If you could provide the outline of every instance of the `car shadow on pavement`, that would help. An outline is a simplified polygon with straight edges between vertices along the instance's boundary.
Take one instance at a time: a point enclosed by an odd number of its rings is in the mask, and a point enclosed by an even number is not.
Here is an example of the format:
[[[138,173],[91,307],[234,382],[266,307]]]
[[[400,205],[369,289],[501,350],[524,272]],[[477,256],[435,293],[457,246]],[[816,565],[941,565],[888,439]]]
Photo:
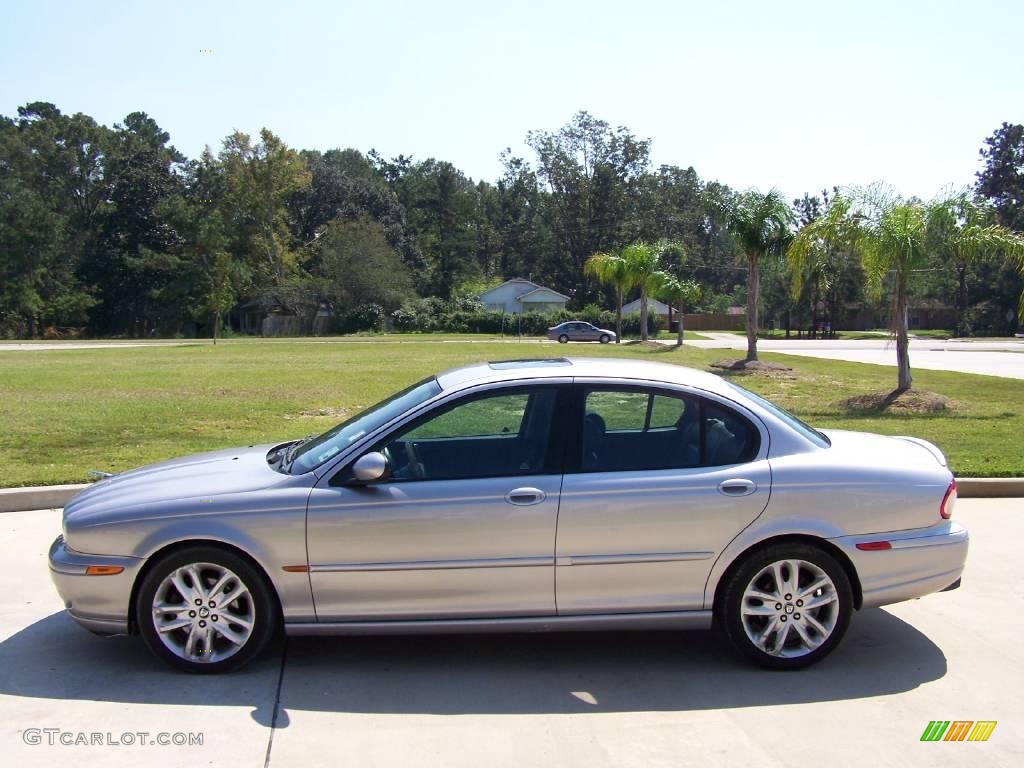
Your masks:
[[[795,674],[756,669],[735,658],[712,632],[636,632],[305,638],[292,638],[265,657],[232,675],[227,686],[222,676],[197,676],[174,672],[150,655],[138,638],[98,638],[81,631],[62,613],[53,614],[0,642],[0,694],[24,697],[174,705],[253,706],[252,718],[264,726],[288,727],[287,710],[358,713],[477,714],[540,714],[723,709],[840,700],[888,695],[912,689],[944,677],[947,667],[943,652],[916,628],[881,608],[858,613],[841,647],[821,664]],[[280,679],[280,709],[275,723],[273,709]]]

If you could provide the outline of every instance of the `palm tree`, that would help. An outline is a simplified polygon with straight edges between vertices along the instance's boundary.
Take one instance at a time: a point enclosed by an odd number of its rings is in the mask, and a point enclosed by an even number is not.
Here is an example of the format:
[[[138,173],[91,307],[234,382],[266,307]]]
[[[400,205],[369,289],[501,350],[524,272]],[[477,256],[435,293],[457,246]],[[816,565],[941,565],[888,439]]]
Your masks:
[[[648,297],[657,292],[666,274],[659,269],[662,256],[669,250],[680,250],[680,245],[667,241],[661,241],[654,245],[644,242],[639,242],[625,247],[622,251],[622,257],[626,263],[626,269],[632,280],[632,285],[640,287],[640,333],[641,341],[647,341],[649,337],[648,330]]]
[[[622,335],[622,309],[624,296],[634,285],[633,278],[628,269],[625,259],[620,255],[604,253],[595,253],[584,263],[584,273],[597,279],[600,283],[612,286],[616,292],[616,343],[620,343]]]
[[[759,264],[763,257],[782,254],[791,236],[789,228],[793,218],[792,211],[779,191],[774,189],[764,195],[753,189],[740,195],[729,211],[729,228],[734,235],[745,259],[748,272],[747,291],[747,315],[746,320],[748,345],[746,361],[757,361],[758,307],[760,288]]]
[[[681,245],[668,241],[662,241],[653,245],[642,241],[626,246],[617,254],[598,253],[591,256],[584,265],[584,273],[596,277],[600,282],[614,287],[617,295],[617,309],[616,332],[620,340],[622,335],[622,306],[624,295],[634,287],[640,287],[641,341],[648,341],[648,297],[658,290],[663,274],[659,268],[662,255],[669,250],[681,250]]]
[[[896,337],[898,376],[897,392],[907,391],[913,385],[910,370],[908,331],[909,285],[912,274],[928,264],[928,247],[941,247],[961,258],[973,260],[1001,252],[1024,268],[1024,237],[1000,226],[983,224],[978,217],[958,215],[954,212],[962,202],[961,197],[949,197],[926,203],[914,199],[906,200],[884,185],[874,185],[864,190],[851,190],[838,195],[826,215],[804,227],[796,236],[787,251],[787,259],[793,269],[801,269],[823,246],[852,247],[860,254],[869,293],[880,296],[884,279],[891,276],[893,299],[891,327]]]
[[[1016,262],[1019,269],[1024,273],[1024,252],[1020,248],[1020,234],[1008,241],[1007,234],[1015,234],[994,223],[996,218],[995,210],[985,202],[973,199],[967,192],[959,192],[931,205],[928,220],[928,242],[931,250],[936,251],[943,263],[951,265],[956,270],[958,279],[957,302],[957,333],[963,329],[966,310],[967,296],[966,275],[968,265],[998,253]],[[1018,317],[1024,312],[1024,292],[1018,310]]]
[[[678,315],[677,341],[675,346],[682,346],[684,342],[684,314],[687,309],[692,307],[699,299],[701,292],[701,286],[693,280],[679,278],[673,275],[663,272],[659,289],[657,293],[659,297],[664,299],[677,307]]]
[[[849,216],[849,200],[845,197],[836,199],[826,199],[826,208],[819,217],[806,221],[805,228],[815,221],[828,220],[820,225],[818,231],[828,231],[829,237],[825,238],[809,229],[809,235],[798,243],[794,240],[786,253],[786,265],[791,281],[792,298],[797,301],[808,288],[815,289],[830,307],[829,321],[832,328],[836,327],[837,306],[840,299],[841,282],[849,278],[855,261],[858,257],[853,246],[857,230]]]

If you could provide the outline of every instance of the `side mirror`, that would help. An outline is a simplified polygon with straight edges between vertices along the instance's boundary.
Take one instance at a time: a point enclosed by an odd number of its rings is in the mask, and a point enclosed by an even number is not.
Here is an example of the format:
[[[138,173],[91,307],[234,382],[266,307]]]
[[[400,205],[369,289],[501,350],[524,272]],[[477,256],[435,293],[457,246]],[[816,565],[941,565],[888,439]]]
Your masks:
[[[356,482],[365,483],[386,479],[389,473],[388,461],[381,452],[369,452],[355,461],[351,468],[352,477]]]

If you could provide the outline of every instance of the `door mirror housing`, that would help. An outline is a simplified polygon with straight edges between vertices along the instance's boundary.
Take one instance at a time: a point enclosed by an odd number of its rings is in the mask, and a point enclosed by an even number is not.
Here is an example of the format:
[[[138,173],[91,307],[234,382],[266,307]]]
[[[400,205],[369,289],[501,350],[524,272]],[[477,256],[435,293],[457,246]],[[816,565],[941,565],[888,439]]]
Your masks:
[[[390,469],[387,458],[381,452],[370,452],[362,456],[354,462],[351,468],[351,476],[353,481],[358,484],[375,482],[387,479],[390,473]]]

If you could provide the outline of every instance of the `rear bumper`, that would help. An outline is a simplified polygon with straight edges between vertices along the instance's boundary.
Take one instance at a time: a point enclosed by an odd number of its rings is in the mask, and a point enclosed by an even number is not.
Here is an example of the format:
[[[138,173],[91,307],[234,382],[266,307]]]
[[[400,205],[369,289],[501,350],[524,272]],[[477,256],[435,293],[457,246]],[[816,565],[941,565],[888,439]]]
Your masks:
[[[950,520],[926,529],[844,537],[830,540],[840,547],[854,565],[861,585],[863,601],[862,608],[875,607],[912,599],[958,586],[964,567],[969,545],[969,537],[966,527]],[[888,541],[892,549],[865,551],[856,548],[857,543]]]
[[[49,563],[51,578],[70,616],[83,627],[97,634],[127,634],[129,630],[128,618],[131,590],[136,576],[144,561],[138,558],[87,554],[77,552],[66,547],[62,536],[58,536],[49,549]],[[96,576],[86,575],[86,567],[95,565],[123,567],[123,571],[117,574]]]

